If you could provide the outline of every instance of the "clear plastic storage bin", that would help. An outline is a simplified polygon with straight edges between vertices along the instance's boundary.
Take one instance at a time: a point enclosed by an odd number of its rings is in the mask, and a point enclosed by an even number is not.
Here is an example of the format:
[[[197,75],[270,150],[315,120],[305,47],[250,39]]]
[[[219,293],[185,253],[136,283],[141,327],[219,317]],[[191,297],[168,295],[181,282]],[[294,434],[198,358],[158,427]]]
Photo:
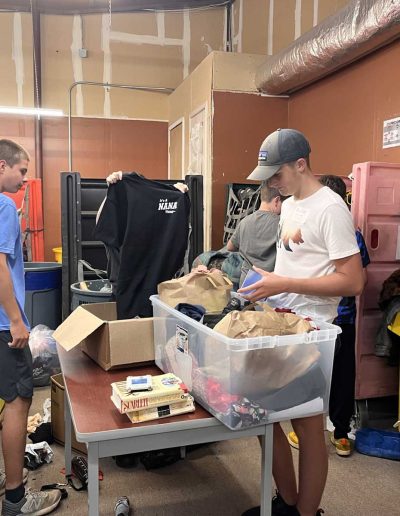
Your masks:
[[[156,296],[151,296],[154,318],[155,362],[165,372],[173,372],[184,381],[197,402],[232,430],[301,417],[309,416],[328,411],[329,395],[336,337],[342,330],[333,324],[318,322],[319,329],[308,333],[286,336],[275,336],[240,339],[233,339],[224,336],[168,306]]]

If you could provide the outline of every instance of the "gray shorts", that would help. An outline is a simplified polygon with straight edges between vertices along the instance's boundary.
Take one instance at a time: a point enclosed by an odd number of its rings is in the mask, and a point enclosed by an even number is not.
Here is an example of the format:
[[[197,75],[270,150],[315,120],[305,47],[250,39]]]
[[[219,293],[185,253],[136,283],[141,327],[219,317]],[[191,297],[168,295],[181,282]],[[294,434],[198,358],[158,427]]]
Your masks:
[[[11,333],[7,331],[0,331],[0,398],[9,403],[18,397],[29,398],[33,398],[33,380],[32,357],[29,345],[22,349],[14,349],[9,347],[8,343],[12,341]]]

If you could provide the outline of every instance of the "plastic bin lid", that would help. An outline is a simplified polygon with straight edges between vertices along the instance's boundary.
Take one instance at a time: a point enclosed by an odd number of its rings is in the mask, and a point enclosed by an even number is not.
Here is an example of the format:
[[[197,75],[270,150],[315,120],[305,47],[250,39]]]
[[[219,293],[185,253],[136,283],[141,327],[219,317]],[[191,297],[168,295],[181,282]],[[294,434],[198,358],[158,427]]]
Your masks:
[[[48,271],[57,270],[62,268],[62,264],[61,264],[57,262],[24,262],[24,270],[28,272],[41,272]]]

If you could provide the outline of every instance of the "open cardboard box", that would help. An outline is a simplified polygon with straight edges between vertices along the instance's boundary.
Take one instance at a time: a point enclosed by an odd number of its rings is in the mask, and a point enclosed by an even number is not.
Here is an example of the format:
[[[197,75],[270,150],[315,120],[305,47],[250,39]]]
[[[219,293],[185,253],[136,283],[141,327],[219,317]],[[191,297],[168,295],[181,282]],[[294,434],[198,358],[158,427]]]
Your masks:
[[[126,367],[130,365],[154,361],[153,318],[117,320],[116,303],[99,303],[97,304],[87,304],[77,307],[71,314],[53,333],[53,337],[67,352],[81,343],[81,349],[106,371],[117,368]]]
[[[60,373],[51,377],[51,422],[54,440],[58,443],[64,445],[65,443],[65,434],[64,411],[64,381],[62,373]],[[77,441],[75,431],[72,424],[71,431],[71,445],[73,449],[81,453],[87,454],[86,444]]]

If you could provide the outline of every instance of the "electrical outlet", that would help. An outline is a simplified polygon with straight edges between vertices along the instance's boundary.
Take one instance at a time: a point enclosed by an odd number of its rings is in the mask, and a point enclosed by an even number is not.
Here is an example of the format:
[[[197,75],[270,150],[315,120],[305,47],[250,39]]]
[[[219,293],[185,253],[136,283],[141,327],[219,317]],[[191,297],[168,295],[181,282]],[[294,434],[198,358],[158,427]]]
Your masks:
[[[88,56],[88,52],[86,48],[80,48],[79,51],[79,56],[82,58],[87,58]]]

